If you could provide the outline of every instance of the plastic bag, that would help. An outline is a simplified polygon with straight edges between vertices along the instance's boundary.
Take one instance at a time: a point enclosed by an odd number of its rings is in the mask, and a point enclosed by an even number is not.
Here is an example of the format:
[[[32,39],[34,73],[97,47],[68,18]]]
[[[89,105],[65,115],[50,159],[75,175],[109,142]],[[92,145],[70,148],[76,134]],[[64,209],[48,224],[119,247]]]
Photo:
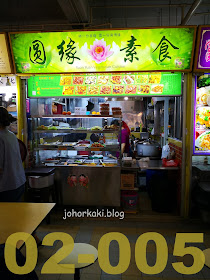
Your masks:
[[[166,145],[164,145],[162,149],[162,154],[161,158],[164,159],[162,158],[167,158],[165,159],[169,158],[170,154],[170,148],[168,144]]]
[[[164,158],[162,160],[162,165],[165,167],[175,167],[179,166],[179,161],[175,159],[176,160],[168,160]]]

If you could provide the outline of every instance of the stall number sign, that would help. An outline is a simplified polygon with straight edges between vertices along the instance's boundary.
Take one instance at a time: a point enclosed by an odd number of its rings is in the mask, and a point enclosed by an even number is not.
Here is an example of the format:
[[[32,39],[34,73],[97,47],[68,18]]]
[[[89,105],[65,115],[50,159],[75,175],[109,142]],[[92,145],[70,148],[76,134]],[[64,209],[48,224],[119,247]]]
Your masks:
[[[191,68],[191,59],[193,52],[195,31],[195,27],[177,27],[175,28],[162,28],[142,29],[120,30],[81,31],[30,33],[10,33],[10,37],[13,54],[13,58],[17,73],[49,73],[90,72],[141,71],[171,71],[189,71]]]
[[[66,97],[73,97],[98,96],[102,97],[109,96],[140,96],[138,95],[147,96],[177,96],[181,95],[181,73],[155,72],[157,73],[135,73],[99,74],[91,74],[69,75],[64,76],[56,75],[51,76],[47,75],[30,77],[28,80],[28,97],[33,97],[37,98],[46,97],[57,97],[61,96]]]
[[[131,246],[129,240],[124,234],[117,232],[109,232],[102,236],[98,244],[97,253],[93,254],[80,251],[75,259],[76,263],[86,266],[93,263],[98,255],[98,262],[101,269],[106,273],[112,275],[122,274],[126,272],[130,265],[131,259]],[[140,235],[135,244],[135,254],[134,259],[140,275],[142,273],[149,275],[154,275],[162,273],[165,269],[169,261],[168,246],[165,238],[160,233],[154,232],[148,232]],[[172,268],[171,274],[175,272],[188,277],[200,272],[204,268],[205,258],[204,252],[195,245],[204,243],[204,233],[177,233],[173,249],[174,260],[171,264]],[[35,268],[37,264],[38,254],[37,245],[33,236],[23,232],[18,232],[9,236],[6,242],[4,252],[5,262],[8,269],[14,274],[23,275],[31,273]],[[65,262],[65,258],[71,254],[74,248],[74,241],[71,235],[63,232],[53,232],[46,235],[42,241],[42,246],[53,246],[55,241],[60,240],[63,244],[61,248],[50,257],[43,265],[41,269],[41,274],[75,274],[75,263]],[[16,245],[19,240],[24,240],[26,249],[26,262],[21,266],[17,263],[16,256]],[[112,240],[117,242],[119,247],[119,256],[117,265],[112,265],[110,261],[110,248]],[[147,246],[149,241],[153,241],[156,246],[156,256],[154,265],[150,265],[147,260]],[[182,256],[191,255],[193,259],[192,264],[185,266]],[[176,260],[176,257],[180,257],[180,260]],[[191,245],[187,245],[189,242]]]
[[[0,74],[8,74],[12,72],[11,69],[9,57],[7,46],[5,35],[6,34],[0,34]]]

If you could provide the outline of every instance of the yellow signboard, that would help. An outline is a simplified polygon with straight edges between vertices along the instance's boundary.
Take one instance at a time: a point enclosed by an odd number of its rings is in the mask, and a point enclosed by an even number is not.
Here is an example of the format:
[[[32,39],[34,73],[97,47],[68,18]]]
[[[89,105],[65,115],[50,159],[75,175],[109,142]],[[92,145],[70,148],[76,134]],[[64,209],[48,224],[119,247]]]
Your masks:
[[[12,73],[12,71],[11,67],[9,54],[8,47],[6,39],[6,35],[3,33],[1,33],[0,36],[0,74],[7,74]]]

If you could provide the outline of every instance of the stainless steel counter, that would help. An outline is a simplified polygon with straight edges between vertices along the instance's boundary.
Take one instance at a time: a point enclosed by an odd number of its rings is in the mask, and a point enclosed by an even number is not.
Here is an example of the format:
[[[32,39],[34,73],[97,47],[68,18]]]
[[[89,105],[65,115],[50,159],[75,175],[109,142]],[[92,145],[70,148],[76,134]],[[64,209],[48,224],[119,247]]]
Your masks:
[[[121,170],[126,171],[137,171],[150,169],[151,170],[178,170],[181,168],[179,167],[166,167],[162,166],[162,160],[151,160],[148,162],[141,162],[137,160],[136,164],[132,164],[132,166],[128,167],[123,166],[122,165]],[[210,169],[210,166],[209,167]]]
[[[56,187],[59,192],[60,196],[60,203],[63,205],[94,206],[112,206],[116,207],[120,206],[120,177],[121,167],[110,167],[88,166],[64,166],[60,167],[55,167],[55,175]]]
[[[181,168],[179,167],[166,167],[162,166],[162,160],[151,160],[148,162],[143,162],[137,161],[138,167],[139,165],[140,170],[149,170],[147,169],[154,170],[178,170]]]

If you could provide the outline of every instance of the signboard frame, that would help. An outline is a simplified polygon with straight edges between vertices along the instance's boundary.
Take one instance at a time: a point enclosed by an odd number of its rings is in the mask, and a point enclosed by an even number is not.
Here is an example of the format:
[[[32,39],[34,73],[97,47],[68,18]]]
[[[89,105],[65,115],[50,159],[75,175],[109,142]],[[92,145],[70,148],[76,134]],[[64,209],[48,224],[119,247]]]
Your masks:
[[[37,74],[41,75],[54,74],[66,74],[70,73],[74,74],[81,73],[105,73],[109,72],[110,73],[117,72],[121,73],[128,72],[181,72],[185,73],[193,71],[192,70],[193,64],[193,60],[195,48],[195,43],[197,26],[191,25],[189,26],[170,26],[152,27],[136,28],[128,29],[124,28],[104,29],[95,29],[73,30],[51,31],[37,31],[15,32],[9,32],[9,39],[12,55],[12,61],[15,73],[18,75],[23,76],[27,76]],[[95,32],[102,31],[112,31],[117,30],[115,31],[130,30],[158,29],[176,29],[186,28],[190,28],[194,29],[194,33],[192,45],[192,52],[190,60],[190,68],[188,69],[155,69],[151,70],[145,69],[132,70],[116,71],[117,70],[109,71],[91,71],[87,72],[81,71],[76,71],[67,72],[69,71],[57,72],[26,72],[28,73],[17,72],[12,45],[11,38],[11,34],[16,34],[37,33],[45,33],[52,32],[50,33],[59,32],[57,33],[69,32],[73,33],[74,32],[82,32],[97,31]]]
[[[205,151],[201,149],[196,150],[196,140],[198,137],[196,139],[196,118],[197,108],[200,108],[198,107],[197,106],[197,90],[198,76],[195,76],[194,96],[194,108],[193,125],[193,156],[210,156],[210,150]],[[206,132],[210,131],[210,129],[206,128],[204,128],[200,135],[205,133]],[[210,73],[205,73],[209,75],[210,75]],[[206,107],[208,107],[207,105]]]
[[[0,75],[15,74],[14,68],[15,69],[13,66],[14,66],[12,56],[12,52],[10,48],[10,39],[7,33],[5,32],[0,32],[1,35],[4,35],[6,46],[7,53],[9,65],[10,67],[10,72],[3,72],[1,73],[0,71]]]
[[[198,65],[199,61],[198,61],[200,53],[201,41],[201,35],[202,35],[201,33],[203,28],[209,28],[210,30],[210,25],[200,25],[197,30],[197,37],[196,35],[197,40],[196,44],[195,53],[194,63],[193,72],[200,72],[205,73],[203,72],[208,72],[210,71],[210,67],[208,68],[198,68]]]

